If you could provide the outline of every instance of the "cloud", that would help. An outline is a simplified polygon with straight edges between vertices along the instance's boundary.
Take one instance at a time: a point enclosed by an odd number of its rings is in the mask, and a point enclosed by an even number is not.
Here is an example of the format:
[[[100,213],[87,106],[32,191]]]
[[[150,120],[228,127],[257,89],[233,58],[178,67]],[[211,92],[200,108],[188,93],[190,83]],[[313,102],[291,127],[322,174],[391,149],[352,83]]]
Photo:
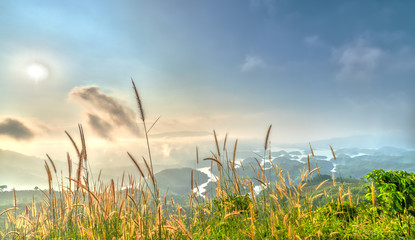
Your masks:
[[[241,70],[244,72],[252,71],[258,69],[267,67],[265,61],[261,58],[257,56],[247,55],[245,59],[245,61],[241,66]]]
[[[91,127],[94,132],[100,136],[109,140],[112,140],[111,133],[111,132],[113,128],[110,123],[109,123],[98,116],[93,114],[88,114],[88,123]]]
[[[342,81],[367,82],[371,81],[384,53],[381,49],[370,45],[365,41],[359,38],[358,40],[350,44],[344,46],[338,49],[333,50],[333,55],[335,63],[339,65],[340,69],[336,76],[338,80]]]
[[[111,139],[110,133],[112,129],[116,127],[118,128],[122,127],[128,129],[131,133],[138,134],[138,128],[136,127],[135,114],[132,109],[119,102],[116,98],[101,92],[99,87],[95,86],[86,86],[84,87],[76,87],[69,92],[69,97],[82,103],[87,105],[88,112],[87,113],[89,126],[99,135],[107,139]]]
[[[206,131],[176,131],[174,132],[167,132],[151,135],[154,137],[159,137],[174,138],[178,138],[195,137],[200,137],[207,136],[211,135],[211,133]]]
[[[14,138],[18,140],[25,140],[30,139],[34,137],[34,133],[23,123],[21,121],[14,119],[8,118],[0,122],[0,135],[6,135],[10,137]]]

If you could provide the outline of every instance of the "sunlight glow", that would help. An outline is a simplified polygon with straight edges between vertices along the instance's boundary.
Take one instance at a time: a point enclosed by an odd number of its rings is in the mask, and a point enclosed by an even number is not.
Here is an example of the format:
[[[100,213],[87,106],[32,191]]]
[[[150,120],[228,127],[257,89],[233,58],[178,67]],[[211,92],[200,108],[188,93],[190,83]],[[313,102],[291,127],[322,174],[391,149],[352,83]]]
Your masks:
[[[28,76],[32,79],[36,81],[42,80],[48,77],[49,73],[47,67],[39,63],[33,63],[29,65],[28,65],[26,69],[26,72]]]

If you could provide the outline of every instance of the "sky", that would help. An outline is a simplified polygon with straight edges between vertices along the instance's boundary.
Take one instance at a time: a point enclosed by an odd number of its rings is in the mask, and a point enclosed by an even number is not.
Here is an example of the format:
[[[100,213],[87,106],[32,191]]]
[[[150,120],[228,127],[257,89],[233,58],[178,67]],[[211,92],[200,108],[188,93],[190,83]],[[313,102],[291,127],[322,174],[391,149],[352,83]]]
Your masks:
[[[269,125],[272,124],[271,138],[274,146],[287,143],[300,143],[325,139],[367,135],[375,136],[385,142],[397,140],[405,147],[415,149],[415,26],[413,22],[414,1],[302,1],[274,0],[148,1],[141,0],[65,1],[40,0],[36,1],[0,1],[0,148],[43,158],[47,152],[55,159],[65,161],[66,152],[76,154],[64,131],[68,131],[79,143],[78,124],[83,124],[91,161],[98,166],[113,164],[131,164],[125,152],[129,151],[137,156],[146,154],[145,142],[131,81],[133,77],[143,103],[148,126],[161,116],[149,135],[155,157],[162,164],[180,164],[195,160],[195,146],[200,146],[204,155],[214,148],[213,133],[214,128],[222,142],[227,131],[231,142],[238,138],[242,145],[261,149]]]

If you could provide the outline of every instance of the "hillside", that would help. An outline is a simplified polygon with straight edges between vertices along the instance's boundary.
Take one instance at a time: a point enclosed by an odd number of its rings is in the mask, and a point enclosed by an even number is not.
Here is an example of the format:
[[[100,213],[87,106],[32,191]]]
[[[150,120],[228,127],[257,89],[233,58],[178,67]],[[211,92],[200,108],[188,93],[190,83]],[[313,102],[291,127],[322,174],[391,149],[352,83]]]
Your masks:
[[[0,185],[15,186],[19,186],[19,188],[28,189],[33,189],[36,185],[40,185],[47,186],[47,179],[45,176],[44,164],[42,159],[25,155],[10,151],[0,150]]]

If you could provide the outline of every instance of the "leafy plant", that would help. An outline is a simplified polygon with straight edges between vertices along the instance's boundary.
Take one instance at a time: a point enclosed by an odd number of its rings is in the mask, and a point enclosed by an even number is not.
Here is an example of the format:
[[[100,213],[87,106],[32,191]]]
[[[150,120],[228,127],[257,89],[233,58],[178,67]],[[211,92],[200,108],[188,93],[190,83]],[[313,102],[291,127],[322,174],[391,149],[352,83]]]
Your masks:
[[[402,217],[408,214],[415,216],[415,173],[409,173],[403,170],[401,171],[389,171],[387,172],[383,169],[377,169],[364,176],[366,179],[375,183],[380,192],[376,199],[379,205],[383,207],[390,214],[397,214],[399,220],[400,226],[408,232],[408,235],[411,235],[411,225],[409,220],[406,221],[405,227],[402,222]],[[365,198],[372,198],[373,193],[368,192]]]
[[[414,201],[415,203],[415,173],[411,173],[404,171],[389,171],[387,172],[383,169],[377,169],[364,176],[366,179],[375,183],[377,188],[379,189],[380,193],[377,197],[377,203],[385,208],[385,210],[395,213],[403,214],[407,212],[414,216],[415,214]],[[371,193],[369,193],[365,196],[369,199],[371,198]]]
[[[327,216],[334,216],[340,220],[347,222],[353,221],[358,214],[358,207],[354,205],[351,205],[347,202],[343,202],[345,203],[341,204],[335,201],[331,201],[325,204],[321,209],[322,213],[326,215]]]
[[[231,211],[248,211],[249,209],[249,204],[252,202],[248,194],[244,194],[246,195],[230,195],[226,197],[228,198],[222,199],[224,198],[219,198],[212,200],[215,207],[220,211],[221,211],[224,206],[227,205],[228,209]]]
[[[104,183],[99,173],[97,180],[88,181],[88,174],[91,170],[87,164],[86,142],[81,125],[79,125],[82,144],[80,149],[71,136],[66,132],[76,150],[79,160],[76,176],[72,176],[72,161],[68,153],[68,186],[64,186],[63,180],[58,182],[58,187],[53,189],[52,180],[52,171],[58,180],[57,172],[51,157],[45,164],[50,191],[30,191],[30,199],[24,194],[13,192],[0,192],[0,239],[199,239],[406,239],[415,237],[411,227],[415,225],[414,211],[415,181],[414,173],[408,173],[404,171],[392,171],[386,172],[382,169],[371,172],[365,177],[373,182],[368,196],[375,206],[375,183],[380,193],[377,199],[378,207],[369,207],[370,203],[361,202],[363,195],[360,189],[362,182],[358,180],[344,179],[337,186],[331,176],[320,175],[318,166],[312,170],[310,165],[307,171],[300,168],[300,177],[296,179],[291,178],[288,169],[282,169],[277,160],[274,164],[269,143],[270,125],[265,141],[262,163],[256,159],[257,165],[241,163],[236,166],[237,139],[235,143],[233,153],[229,155],[226,146],[226,135],[221,149],[215,130],[214,135],[217,152],[211,152],[213,156],[202,159],[211,161],[211,169],[216,163],[218,176],[216,180],[211,182],[212,194],[197,196],[192,176],[189,196],[174,196],[160,195],[156,180],[154,176],[148,135],[157,120],[147,129],[142,103],[137,91],[133,83],[147,144],[149,162],[143,157],[145,168],[140,166],[132,155],[127,153],[139,171],[138,182],[136,176],[123,174],[121,181],[111,179],[110,183]],[[264,186],[262,193],[255,192],[255,186]],[[267,153],[270,167],[265,167]],[[200,156],[196,151],[197,165]],[[65,179],[61,172],[60,178]],[[312,177],[318,173],[319,177]]]

